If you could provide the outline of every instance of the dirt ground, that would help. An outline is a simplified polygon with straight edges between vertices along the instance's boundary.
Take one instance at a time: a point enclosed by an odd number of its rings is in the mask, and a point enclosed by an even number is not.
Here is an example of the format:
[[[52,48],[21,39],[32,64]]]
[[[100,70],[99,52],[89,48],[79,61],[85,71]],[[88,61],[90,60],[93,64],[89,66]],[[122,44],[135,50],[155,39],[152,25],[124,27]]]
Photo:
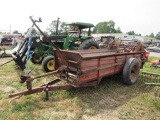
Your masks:
[[[102,98],[98,102],[97,104],[99,105],[98,109],[98,113],[97,111],[96,115],[91,116],[86,114],[87,115],[83,114],[81,119],[86,120],[119,120],[119,112],[118,112],[121,108],[122,107],[123,107],[122,103],[123,103],[122,99],[123,99],[127,96],[120,96],[115,99],[112,95],[110,96],[103,94],[96,94],[94,95],[98,98]],[[68,113],[60,111],[58,112],[54,112],[55,116],[57,114],[65,115],[66,114],[72,118],[74,115],[74,113],[66,112]],[[9,57],[7,58],[1,58],[0,60],[0,64],[2,64],[6,62],[12,58]],[[6,87],[2,89],[4,90],[2,91],[7,92],[9,91],[14,88]]]
[[[5,58],[0,58],[0,65],[12,59],[11,57],[3,57]]]
[[[83,91],[81,88],[80,93],[74,92],[76,95],[72,97],[70,97],[66,99],[62,97],[60,101],[57,100],[53,101],[53,99],[49,100],[50,101],[42,104],[48,104],[44,108],[39,110],[33,109],[33,114],[35,113],[37,116],[42,114],[47,115],[48,115],[50,120],[59,120],[63,118],[59,117],[61,118],[55,118],[56,114],[58,116],[66,116],[68,117],[64,120],[122,120],[159,120],[160,116],[159,112],[154,109],[150,106],[148,106],[138,99],[142,100],[137,95],[138,88],[135,85],[131,86],[126,86],[116,81],[109,81],[107,84],[105,81],[101,81],[103,82],[98,86],[98,88],[92,90],[88,89]],[[10,91],[14,89],[15,88],[5,86],[0,89],[4,91],[4,93],[8,93]],[[76,102],[75,105],[71,102],[75,96],[81,101],[80,105]],[[11,59],[11,58],[7,57],[9,58],[1,58],[0,60],[0,64],[1,64]],[[55,106],[53,107],[49,106],[49,104],[60,104],[60,106],[59,110],[56,110]],[[66,110],[64,110],[66,105],[67,103],[70,107]],[[85,103],[89,100],[91,102],[91,106]],[[80,114],[81,117],[74,117],[78,115],[76,114]],[[81,107],[77,108],[78,105],[84,107]],[[0,76],[1,80],[4,76]],[[45,118],[43,119],[49,119],[47,118],[43,117]],[[11,116],[13,115],[9,115],[7,116]],[[76,106],[75,108],[73,107]]]

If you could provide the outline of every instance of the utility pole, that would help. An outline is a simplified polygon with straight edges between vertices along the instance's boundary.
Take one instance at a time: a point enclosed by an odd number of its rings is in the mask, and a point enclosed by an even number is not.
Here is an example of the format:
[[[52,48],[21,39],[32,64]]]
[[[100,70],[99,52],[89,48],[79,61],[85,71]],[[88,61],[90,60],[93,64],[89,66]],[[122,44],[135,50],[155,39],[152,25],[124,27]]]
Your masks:
[[[11,33],[11,24],[10,26],[10,35]]]

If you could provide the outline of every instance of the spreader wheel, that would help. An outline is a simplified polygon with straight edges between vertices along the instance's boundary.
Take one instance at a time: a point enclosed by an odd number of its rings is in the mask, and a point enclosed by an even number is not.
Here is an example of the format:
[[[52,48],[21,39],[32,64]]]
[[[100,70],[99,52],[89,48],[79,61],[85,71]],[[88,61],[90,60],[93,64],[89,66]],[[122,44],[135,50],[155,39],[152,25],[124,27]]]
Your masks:
[[[137,81],[139,73],[140,67],[140,65],[138,59],[134,58],[130,58],[130,60],[129,58],[125,64],[123,71],[123,83],[126,84],[131,85],[135,83]]]
[[[50,72],[54,70],[54,57],[52,56],[47,56],[47,58],[46,56],[42,62],[42,67],[45,72]]]

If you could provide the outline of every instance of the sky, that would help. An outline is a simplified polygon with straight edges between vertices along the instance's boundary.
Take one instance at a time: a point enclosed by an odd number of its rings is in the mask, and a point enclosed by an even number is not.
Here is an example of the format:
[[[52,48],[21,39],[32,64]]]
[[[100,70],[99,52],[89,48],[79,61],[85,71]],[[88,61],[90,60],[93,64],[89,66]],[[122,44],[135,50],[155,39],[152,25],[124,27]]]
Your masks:
[[[120,27],[123,33],[130,31],[134,31],[136,34],[149,35],[153,32],[156,35],[160,30],[160,0],[1,0],[0,5],[1,3],[0,12],[1,10],[0,25],[0,31],[12,32],[16,30],[23,33],[27,31],[27,30],[32,24],[28,16],[32,16],[36,19],[41,16],[43,22],[37,24],[44,32],[51,22],[59,17],[60,21],[67,22],[81,22],[92,23],[95,25],[101,22],[112,20],[115,22],[115,28]]]

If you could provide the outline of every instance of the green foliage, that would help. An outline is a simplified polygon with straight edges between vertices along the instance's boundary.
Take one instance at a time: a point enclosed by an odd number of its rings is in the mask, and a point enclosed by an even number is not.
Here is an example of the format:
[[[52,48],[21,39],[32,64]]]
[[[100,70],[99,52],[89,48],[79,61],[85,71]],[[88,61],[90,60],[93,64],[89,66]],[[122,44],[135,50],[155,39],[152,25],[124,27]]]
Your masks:
[[[67,28],[66,23],[67,22],[63,22],[59,21],[58,26],[58,34],[67,35],[68,26]],[[48,29],[47,27],[47,31],[50,32],[51,35],[55,35],[56,33],[57,20],[53,20],[50,24]]]
[[[150,56],[147,62],[146,61],[143,67],[144,68],[140,70],[145,71],[155,73],[160,74],[160,70],[158,69],[157,69],[150,67],[151,65],[151,61],[154,60],[160,59],[158,57],[154,57]]]
[[[126,33],[129,35],[135,35],[135,32],[134,31],[130,31]]]
[[[48,36],[49,35],[47,31],[43,31],[44,34]],[[36,34],[39,36],[41,36],[41,34],[38,30]]]
[[[11,100],[6,96],[12,93],[11,90],[15,90],[16,92],[20,92],[21,90],[25,90],[25,84],[21,84],[18,82],[19,78],[18,72],[19,69],[16,70],[15,63],[9,63],[8,65],[4,66],[0,70],[1,87],[0,94],[0,120],[44,120],[70,120],[93,119],[98,119],[101,114],[102,118],[100,119],[123,119],[127,120],[129,119],[133,120],[146,119],[153,119],[158,120],[160,115],[159,116],[160,108],[160,103],[159,99],[155,99],[149,92],[147,97],[140,95],[142,94],[137,94],[139,90],[142,85],[139,81],[135,85],[127,86],[122,84],[122,79],[121,75],[107,77],[102,80],[99,85],[95,87],[77,88],[69,90],[65,90],[51,91],[49,93],[49,101],[44,101],[45,96],[45,92],[42,92],[28,96],[24,96],[18,99],[12,100],[10,103],[7,101]],[[30,65],[32,65],[31,68],[35,68],[31,73],[32,76],[40,75],[45,73],[41,69],[41,65],[36,65],[29,62]],[[49,76],[43,78],[39,80],[35,80],[32,87],[39,86],[52,80],[53,80],[53,76]],[[160,70],[158,69],[152,69],[150,66],[150,61],[157,58],[153,57],[149,57],[149,61],[145,63],[143,70],[146,71],[150,71],[155,72]],[[10,58],[0,59],[1,63],[6,59],[7,62]],[[105,112],[110,112],[109,115]],[[110,118],[104,118],[108,116]],[[59,84],[63,84],[63,82]]]
[[[137,34],[133,31],[130,31],[126,33],[129,35],[141,36],[141,34]]]
[[[45,35],[48,35],[48,32],[47,31],[43,31]]]
[[[116,31],[115,29],[115,33],[122,33],[121,28],[119,26]]]
[[[60,33],[64,35],[67,35],[68,32],[67,32],[69,28],[70,27],[66,26],[66,22],[62,22],[60,28]]]
[[[152,33],[148,36],[154,38],[154,34]]]
[[[32,34],[39,35],[41,34],[34,28],[33,28],[31,32]],[[40,34],[38,34],[38,33],[39,33]]]
[[[115,22],[111,20],[110,21],[106,22],[108,21],[100,22],[94,27],[93,32],[94,33],[98,33],[96,32],[101,33],[122,33],[120,28],[119,26],[116,30],[115,27]]]
[[[54,20],[50,23],[49,28],[46,29],[52,34],[50,35],[55,34],[56,34],[56,28],[57,20]],[[59,21],[59,23],[60,23],[60,22]],[[59,27],[59,26],[58,25],[58,27]]]
[[[15,30],[14,32],[13,30],[13,34],[19,34],[18,30]]]
[[[159,99],[155,99],[151,101],[151,102],[156,109],[160,111],[160,103]]]
[[[141,34],[135,34],[135,36],[141,36]]]
[[[158,32],[155,37],[156,39],[160,40],[160,32]]]

